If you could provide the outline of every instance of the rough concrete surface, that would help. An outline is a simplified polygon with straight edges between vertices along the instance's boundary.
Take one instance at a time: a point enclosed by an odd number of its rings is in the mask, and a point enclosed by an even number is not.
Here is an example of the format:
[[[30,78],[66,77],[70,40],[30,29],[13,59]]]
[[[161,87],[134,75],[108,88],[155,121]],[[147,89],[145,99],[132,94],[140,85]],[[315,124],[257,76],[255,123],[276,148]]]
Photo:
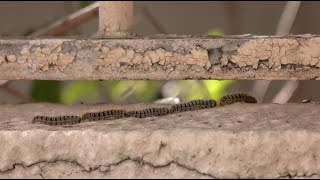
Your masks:
[[[87,122],[71,126],[65,126],[57,127],[31,123],[33,116],[38,115],[57,116],[70,114],[81,115],[85,112],[119,108],[134,109],[142,109],[149,105],[143,104],[122,106],[118,105],[68,105],[46,104],[23,104],[19,105],[0,105],[0,145],[1,149],[0,158],[0,178],[302,178],[319,178],[320,172],[320,104],[288,104],[284,105],[270,104],[234,104],[228,106],[182,113],[172,114],[160,117],[151,117],[142,119],[128,118],[105,121]]]
[[[103,79],[107,80],[128,79],[148,79],[161,80],[184,79],[255,79],[300,80],[319,79],[320,75],[320,53],[320,40],[319,36],[307,34],[306,35],[284,36],[224,36],[220,37],[204,36],[180,36],[170,35],[166,36],[138,37],[99,39],[0,39],[0,79],[14,80],[19,79],[46,79],[55,80]]]

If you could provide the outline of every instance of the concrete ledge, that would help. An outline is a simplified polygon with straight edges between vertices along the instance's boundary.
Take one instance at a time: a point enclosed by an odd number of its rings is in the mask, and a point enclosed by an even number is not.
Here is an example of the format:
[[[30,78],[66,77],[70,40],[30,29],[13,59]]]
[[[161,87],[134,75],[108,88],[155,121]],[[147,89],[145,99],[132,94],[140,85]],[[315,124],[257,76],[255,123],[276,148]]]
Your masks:
[[[319,79],[320,75],[319,69],[320,65],[320,40],[319,36],[313,35],[280,36],[242,36],[206,37],[180,36],[172,35],[168,36],[138,37],[123,39],[0,39],[0,79],[14,80],[21,79],[76,80],[84,79],[91,80],[149,79],[158,80],[189,79],[237,79],[300,80]]]
[[[55,127],[31,123],[33,116],[38,115],[56,116],[70,114],[80,115],[85,112],[121,107],[129,109],[148,107],[146,104],[120,106],[102,105],[66,105],[44,104],[27,104],[23,105],[0,105],[0,144],[1,148],[0,159],[0,178],[7,178],[130,178],[296,178],[300,177],[311,178],[320,178],[320,118],[319,104],[288,104],[284,105],[270,104],[235,104],[223,107],[142,119],[131,118],[96,122],[88,122],[72,126]]]

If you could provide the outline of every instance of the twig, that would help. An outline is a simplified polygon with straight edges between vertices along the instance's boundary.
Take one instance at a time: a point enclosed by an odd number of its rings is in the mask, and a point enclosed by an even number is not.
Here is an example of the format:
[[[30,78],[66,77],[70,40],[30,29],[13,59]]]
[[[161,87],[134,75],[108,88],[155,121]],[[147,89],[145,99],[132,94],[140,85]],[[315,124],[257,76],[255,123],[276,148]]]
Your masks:
[[[130,86],[126,88],[126,89],[122,94],[121,92],[120,98],[121,100],[126,101],[127,104],[128,102],[129,95],[130,97],[134,92],[135,91],[137,86],[135,84],[131,84]]]
[[[0,87],[5,84],[11,82],[8,80],[0,80]]]
[[[199,86],[204,89],[205,93],[204,91],[205,94],[205,96],[204,94],[205,98],[210,98],[210,93],[207,86],[205,85],[204,80],[198,80],[196,81],[198,85]]]
[[[149,21],[158,32],[162,34],[167,34],[167,31],[166,30],[162,25],[153,15],[146,6],[143,6],[141,10],[141,11],[143,14]]]
[[[232,34],[237,34],[242,33],[242,26],[240,13],[239,4],[238,6],[237,2],[231,1],[225,1],[225,10],[227,18],[228,19],[227,22],[229,22],[230,32]]]
[[[289,33],[296,18],[297,13],[299,8],[301,4],[301,1],[288,1],[284,9],[279,21],[276,32],[276,35],[282,35],[289,34]],[[256,96],[258,100],[258,102],[262,102],[266,93],[267,89],[270,84],[271,81],[256,81],[254,85],[253,92]],[[279,94],[284,94],[286,93],[280,91],[286,91],[287,91],[289,87],[294,88],[294,90],[288,90],[293,93],[297,87],[298,86],[298,82],[296,81],[292,81],[297,84],[293,86],[292,82],[288,81],[281,90],[280,90]],[[277,94],[276,97],[271,101],[274,103],[285,103],[289,100],[292,95],[292,94],[285,97],[287,98],[280,98]]]
[[[64,9],[66,13],[67,14],[69,15],[77,10],[79,9],[75,9],[73,5],[73,2],[71,1],[64,1]],[[80,33],[79,28],[74,28],[76,29],[70,30],[71,33],[69,34],[74,35],[79,35]]]
[[[0,88],[1,89],[6,91],[12,95],[20,99],[25,103],[31,103],[32,101],[32,99],[27,96],[24,95],[20,92],[15,89],[10,87],[9,85],[11,82],[12,81],[7,81],[7,82],[1,85]]]
[[[298,86],[298,82],[296,81],[287,81],[286,83],[277,94],[274,98],[272,102],[275,103],[277,103],[282,104],[288,102],[288,101],[291,97],[297,88]]]
[[[94,17],[98,16],[99,12],[99,2],[96,2],[80,10],[57,21],[50,26],[46,28],[36,32],[31,35],[32,37],[49,36],[53,36],[60,35],[78,26],[84,22]]]
[[[298,12],[299,8],[301,4],[301,1],[288,1],[285,7],[278,24],[276,32],[276,35],[284,35],[289,34],[290,31],[296,18],[296,16]]]
[[[266,93],[271,82],[270,80],[256,80],[253,86],[252,95],[257,98],[258,103],[262,103],[264,99],[264,97]]]

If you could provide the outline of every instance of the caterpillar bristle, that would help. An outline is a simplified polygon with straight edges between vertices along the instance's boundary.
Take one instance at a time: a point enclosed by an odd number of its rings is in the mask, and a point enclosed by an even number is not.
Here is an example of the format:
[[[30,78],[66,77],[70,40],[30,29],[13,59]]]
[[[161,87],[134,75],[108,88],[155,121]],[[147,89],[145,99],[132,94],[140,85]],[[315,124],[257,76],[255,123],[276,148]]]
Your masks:
[[[192,111],[202,109],[215,107],[216,105],[216,101],[212,99],[210,100],[194,100],[187,102],[173,105],[170,109],[170,113],[183,112],[188,111]]]
[[[126,111],[124,110],[106,110],[108,111],[93,112],[85,113],[82,117],[82,119],[86,119],[90,121],[91,121],[108,120],[120,118],[122,118],[126,116]]]
[[[77,116],[63,116],[53,117],[39,116],[35,116],[33,119],[32,123],[37,123],[37,122],[48,125],[52,126],[61,125],[67,125],[76,124],[81,122],[81,117]]]
[[[257,101],[255,97],[245,94],[231,94],[233,95],[229,95],[223,96],[220,100],[220,106],[223,106],[232,104],[238,102],[253,103],[257,103]]]
[[[126,117],[130,117],[143,118],[154,116],[161,116],[169,114],[169,112],[170,112],[168,108],[164,107],[162,108],[149,108],[141,110],[135,111],[129,111],[126,113]]]

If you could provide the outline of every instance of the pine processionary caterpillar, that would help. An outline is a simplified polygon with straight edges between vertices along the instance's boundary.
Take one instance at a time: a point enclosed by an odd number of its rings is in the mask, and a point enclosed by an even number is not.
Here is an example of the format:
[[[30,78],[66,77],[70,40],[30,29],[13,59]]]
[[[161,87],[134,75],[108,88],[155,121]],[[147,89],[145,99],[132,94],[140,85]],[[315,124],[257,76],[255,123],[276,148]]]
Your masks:
[[[145,118],[147,117],[156,116],[161,116],[169,114],[169,109],[165,107],[163,108],[150,108],[142,110],[136,111],[128,111],[127,113],[127,117]]]
[[[83,120],[88,119],[90,121],[104,120],[108,120],[120,118],[126,117],[126,111],[124,110],[109,110],[105,111],[97,112],[93,112],[85,113],[82,117]]]
[[[193,100],[188,102],[172,105],[170,109],[166,107],[160,108],[149,108],[141,110],[134,111],[116,110],[111,110],[96,112],[91,112],[85,113],[82,117],[76,116],[63,116],[57,117],[35,116],[32,122],[34,123],[38,122],[49,125],[70,125],[80,123],[86,120],[92,121],[116,119],[120,118],[129,117],[144,118],[154,116],[163,116],[172,113],[191,111],[208,108],[216,107],[217,104],[215,100],[211,99],[209,100]],[[220,103],[221,106],[232,104],[236,102],[257,103],[257,101],[254,97],[244,94],[234,94],[232,95],[227,95],[221,98]]]
[[[202,109],[215,107],[216,105],[216,101],[214,100],[193,100],[191,101],[174,105],[171,107],[170,112],[171,113],[181,112],[190,111]]]
[[[39,116],[35,116],[32,122],[34,123],[39,122],[48,125],[53,125],[51,126],[60,125],[70,125],[80,123],[82,121],[81,117],[77,116],[65,116],[53,117]]]
[[[238,102],[253,103],[257,103],[257,99],[252,96],[245,94],[233,94],[231,95],[227,95],[221,98],[220,101],[220,106],[222,106],[232,104]]]

